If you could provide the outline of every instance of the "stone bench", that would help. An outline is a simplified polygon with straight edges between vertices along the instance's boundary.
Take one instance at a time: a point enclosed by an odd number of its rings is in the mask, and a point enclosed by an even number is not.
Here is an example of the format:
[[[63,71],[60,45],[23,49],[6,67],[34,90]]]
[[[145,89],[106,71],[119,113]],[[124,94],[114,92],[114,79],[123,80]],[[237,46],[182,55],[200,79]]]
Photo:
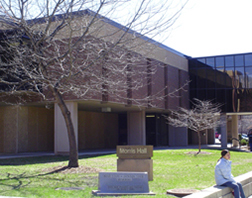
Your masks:
[[[210,187],[202,190],[198,192],[184,197],[185,198],[234,198],[234,196],[233,196],[230,188],[226,187],[219,186],[215,185],[215,186]],[[246,197],[252,195],[252,171],[236,177],[235,178],[236,181],[241,183],[243,187],[244,192]]]

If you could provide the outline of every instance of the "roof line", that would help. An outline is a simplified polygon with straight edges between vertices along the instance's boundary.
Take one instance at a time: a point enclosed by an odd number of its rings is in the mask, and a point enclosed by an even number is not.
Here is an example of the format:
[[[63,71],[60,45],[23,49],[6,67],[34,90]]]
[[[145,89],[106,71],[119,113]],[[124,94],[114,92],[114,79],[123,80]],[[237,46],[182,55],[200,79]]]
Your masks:
[[[206,56],[194,57],[190,57],[190,59],[194,59],[207,58],[221,57],[226,56],[230,56],[243,55],[252,54],[252,52],[246,52],[242,53],[236,53],[228,54],[216,55]]]
[[[95,16],[95,15],[100,19],[109,24],[115,27],[124,31],[126,31],[131,34],[133,34],[144,40],[149,42],[161,48],[171,52],[182,57],[187,57],[186,55],[167,46],[161,43],[156,41],[153,39],[143,35],[116,22],[110,19],[99,14],[95,14],[97,13],[89,9],[84,9],[86,10],[72,12],[70,13],[74,16],[81,16],[86,15]],[[26,21],[29,23],[44,23],[48,20],[44,18],[37,18],[39,19],[34,19]],[[59,15],[55,15],[52,19],[52,21],[55,21],[57,19],[63,19],[68,14],[57,14]]]

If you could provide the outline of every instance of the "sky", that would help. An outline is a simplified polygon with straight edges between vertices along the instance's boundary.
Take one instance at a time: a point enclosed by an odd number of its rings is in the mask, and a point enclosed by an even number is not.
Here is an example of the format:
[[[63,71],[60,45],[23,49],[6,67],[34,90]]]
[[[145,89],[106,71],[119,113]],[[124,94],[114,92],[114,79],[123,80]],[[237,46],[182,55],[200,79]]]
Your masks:
[[[167,46],[179,52],[188,56],[195,57],[232,54],[252,52],[252,0],[189,0],[178,19],[169,30],[168,33],[164,33],[160,32],[159,36],[161,38],[154,37],[153,39],[158,41]],[[123,16],[127,15],[127,9],[123,5],[119,11],[119,13]],[[180,5],[187,0],[170,0],[168,1]],[[171,12],[168,9],[167,14],[167,18],[169,18]],[[130,2],[134,5],[139,1],[134,0]],[[162,0],[153,0],[154,3],[162,2]],[[114,15],[117,17],[120,15]],[[119,23],[121,23],[119,17]]]
[[[163,44],[188,56],[195,57],[232,54],[252,52],[252,0],[189,0],[189,1],[178,19],[172,27],[171,33],[167,39],[162,42]]]

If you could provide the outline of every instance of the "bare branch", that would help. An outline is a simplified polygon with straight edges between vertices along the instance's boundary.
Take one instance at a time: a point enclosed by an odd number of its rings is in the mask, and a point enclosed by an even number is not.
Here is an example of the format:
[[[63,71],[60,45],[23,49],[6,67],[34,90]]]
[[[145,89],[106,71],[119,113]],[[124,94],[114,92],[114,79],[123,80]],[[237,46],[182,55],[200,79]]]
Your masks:
[[[77,150],[71,118],[65,102],[65,98],[88,100],[101,100],[117,102],[143,107],[155,107],[155,101],[162,101],[169,96],[178,96],[178,92],[182,91],[188,85],[177,87],[172,93],[167,93],[168,87],[162,87],[152,93],[146,93],[147,87],[153,85],[150,79],[161,65],[168,65],[162,60],[156,60],[152,53],[159,45],[144,35],[152,36],[170,27],[178,16],[184,5],[169,14],[168,10],[172,7],[169,0],[161,1],[143,0],[139,1],[125,0],[18,0],[0,0],[0,13],[5,15],[0,18],[0,92],[1,100],[4,101],[16,92],[15,103],[34,101],[54,101],[59,105],[67,125],[70,148],[70,156],[74,158],[69,161],[69,166],[78,166]],[[123,19],[122,25],[109,19]],[[151,59],[155,60],[151,65],[147,62]],[[128,5],[130,9],[124,9]]]
[[[199,147],[199,153],[200,151],[201,137],[200,133],[205,130],[210,129],[212,129],[224,123],[222,123],[220,119],[221,109],[221,104],[212,103],[211,101],[202,101],[198,99],[194,99],[193,106],[191,109],[180,108],[176,111],[171,111],[170,115],[165,117],[168,121],[168,125],[169,124],[175,127],[185,127],[194,131],[198,133]]]

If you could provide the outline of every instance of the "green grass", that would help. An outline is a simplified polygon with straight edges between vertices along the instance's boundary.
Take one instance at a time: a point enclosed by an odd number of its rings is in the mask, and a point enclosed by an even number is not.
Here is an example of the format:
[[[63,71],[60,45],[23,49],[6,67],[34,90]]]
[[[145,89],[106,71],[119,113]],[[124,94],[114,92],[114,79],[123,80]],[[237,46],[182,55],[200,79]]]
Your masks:
[[[64,173],[64,171],[55,172],[59,167],[67,165],[68,159],[64,157],[51,157],[25,158],[4,160],[0,160],[0,195],[5,196],[33,197],[60,198],[66,198],[71,197],[78,198],[83,197],[85,198],[94,197],[91,192],[98,188],[98,172],[103,171],[116,171],[117,155],[106,155],[97,157],[81,158],[79,160],[80,166],[84,167],[87,172],[71,173]],[[150,191],[155,192],[157,197],[161,197],[169,198],[173,196],[166,196],[166,190],[177,188],[202,189],[215,185],[214,176],[214,168],[217,161],[220,156],[220,150],[201,150],[209,154],[200,154],[198,155],[188,154],[188,152],[197,151],[192,149],[184,149],[182,150],[155,150],[153,158],[153,173],[154,180],[149,182]],[[252,170],[252,153],[239,152],[231,151],[232,169],[233,176],[237,176]],[[62,187],[82,187],[84,190],[55,190]],[[151,196],[122,196],[125,197],[132,197],[143,198]]]

